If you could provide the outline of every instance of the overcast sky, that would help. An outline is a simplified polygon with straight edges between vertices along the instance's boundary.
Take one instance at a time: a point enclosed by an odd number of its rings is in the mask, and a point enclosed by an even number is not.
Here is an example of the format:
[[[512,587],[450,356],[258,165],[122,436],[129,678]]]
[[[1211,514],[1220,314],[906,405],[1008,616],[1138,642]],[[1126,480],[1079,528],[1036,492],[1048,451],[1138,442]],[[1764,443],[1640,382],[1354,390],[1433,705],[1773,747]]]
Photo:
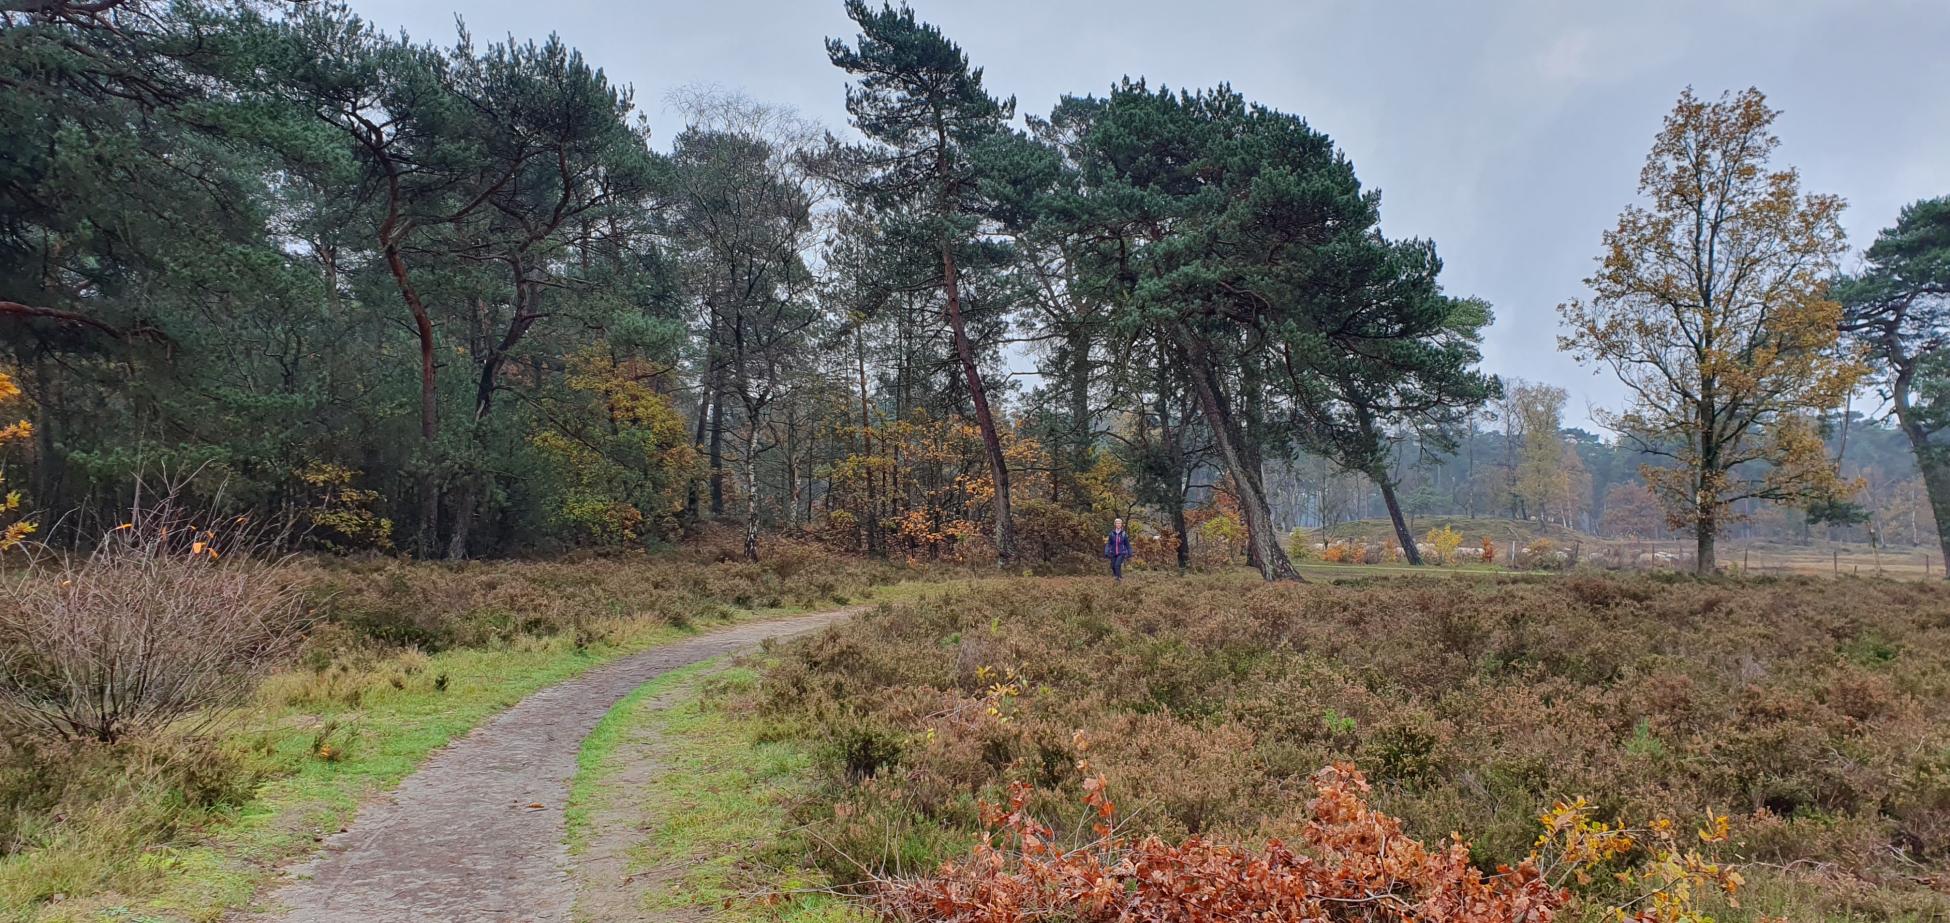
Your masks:
[[[1365,184],[1383,190],[1383,230],[1437,241],[1449,291],[1486,297],[1497,311],[1484,351],[1490,372],[1563,384],[1572,394],[1567,423],[1582,422],[1588,405],[1614,406],[1623,399],[1618,385],[1556,351],[1557,303],[1581,294],[1603,231],[1633,197],[1639,168],[1662,118],[1687,84],[1704,96],[1757,85],[1781,111],[1777,163],[1799,167],[1806,190],[1840,194],[1850,203],[1843,220],[1858,253],[1914,199],[1950,194],[1950,0],[1641,0],[1637,2],[1396,0],[1091,0],[915,0],[916,11],[964,47],[994,93],[1017,96],[1019,112],[1046,112],[1061,94],[1101,93],[1124,74],[1194,89],[1228,81],[1248,98],[1305,117],[1349,153]],[[559,34],[617,81],[633,85],[662,145],[678,126],[664,99],[676,87],[707,82],[789,107],[844,131],[843,75],[826,61],[822,39],[856,34],[837,0],[352,0],[355,9],[379,25],[445,43],[459,13],[479,40]]]

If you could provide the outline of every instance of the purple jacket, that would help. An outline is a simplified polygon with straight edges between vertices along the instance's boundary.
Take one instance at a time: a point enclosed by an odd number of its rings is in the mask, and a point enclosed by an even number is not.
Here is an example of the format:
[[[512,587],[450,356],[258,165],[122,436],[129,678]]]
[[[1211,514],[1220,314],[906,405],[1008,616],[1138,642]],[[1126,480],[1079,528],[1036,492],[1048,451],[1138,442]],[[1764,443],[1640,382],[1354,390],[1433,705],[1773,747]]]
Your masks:
[[[1119,558],[1126,559],[1134,557],[1128,531],[1114,531],[1108,536],[1103,553],[1106,558]]]

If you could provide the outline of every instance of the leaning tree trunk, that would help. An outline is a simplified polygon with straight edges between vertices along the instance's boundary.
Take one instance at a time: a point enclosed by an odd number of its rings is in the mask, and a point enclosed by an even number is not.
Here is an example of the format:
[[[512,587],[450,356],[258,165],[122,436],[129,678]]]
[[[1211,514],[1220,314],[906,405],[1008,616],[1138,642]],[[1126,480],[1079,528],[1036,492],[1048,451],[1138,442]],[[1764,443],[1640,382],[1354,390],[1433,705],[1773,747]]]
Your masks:
[[[1016,557],[1011,504],[1009,474],[996,426],[961,313],[958,277],[952,246],[945,241],[941,248],[947,314],[958,358],[964,374],[994,482],[995,538],[998,566],[1006,566]]]
[[[1186,354],[1188,375],[1205,419],[1221,454],[1221,460],[1234,487],[1245,523],[1250,553],[1264,580],[1303,580],[1281,546],[1272,528],[1269,508],[1256,477],[1249,469],[1236,427],[1221,402],[1212,368],[1203,344],[1181,321],[1174,326],[1174,333]]]
[[[1415,539],[1407,525],[1393,486],[1387,478],[1381,475],[1372,475],[1380,489],[1397,538],[1401,545],[1405,558],[1410,565],[1419,566],[1423,564]]]
[[[1906,414],[1899,414],[1899,422],[1909,438],[1924,484],[1927,497],[1935,520],[1940,549],[1944,555],[1946,579],[1950,579],[1950,447],[1930,444],[1928,433],[1911,421]]]

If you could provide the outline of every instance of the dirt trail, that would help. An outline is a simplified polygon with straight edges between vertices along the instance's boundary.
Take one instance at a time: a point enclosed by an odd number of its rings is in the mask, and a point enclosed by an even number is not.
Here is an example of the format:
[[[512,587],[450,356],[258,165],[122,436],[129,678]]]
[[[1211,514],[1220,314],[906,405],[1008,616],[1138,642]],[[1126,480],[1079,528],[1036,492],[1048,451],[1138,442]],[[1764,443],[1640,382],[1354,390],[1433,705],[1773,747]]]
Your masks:
[[[291,923],[365,923],[481,921],[569,922],[576,891],[566,847],[564,810],[582,739],[616,703],[634,689],[668,671],[753,646],[768,638],[784,638],[813,631],[868,608],[860,607],[734,627],[633,655],[532,695],[432,757],[387,798],[364,809],[348,831],[328,838],[315,858],[290,870],[294,879],[270,896],[270,911],[253,919]]]
[[[605,923],[695,923],[709,918],[708,908],[654,911],[644,908],[644,894],[662,889],[682,879],[688,867],[681,863],[663,863],[651,868],[640,868],[633,854],[645,837],[645,819],[653,814],[647,804],[648,786],[666,769],[671,746],[659,729],[644,722],[632,722],[605,763],[610,769],[589,804],[587,841],[574,859],[576,883],[575,920]],[[695,689],[695,679],[643,702],[641,709],[660,712]]]

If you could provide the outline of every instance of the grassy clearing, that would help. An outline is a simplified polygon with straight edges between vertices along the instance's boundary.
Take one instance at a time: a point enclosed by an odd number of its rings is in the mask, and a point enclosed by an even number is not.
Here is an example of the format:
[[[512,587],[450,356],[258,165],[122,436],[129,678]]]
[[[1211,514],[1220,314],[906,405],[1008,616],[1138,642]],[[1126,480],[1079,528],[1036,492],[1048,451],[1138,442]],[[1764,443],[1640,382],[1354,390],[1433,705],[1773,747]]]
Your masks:
[[[1828,576],[1887,577],[1897,579],[1943,579],[1946,572],[1940,551],[1930,546],[1879,546],[1814,538],[1799,543],[1780,540],[1744,540],[1730,537],[1721,539],[1717,560],[1722,569],[1751,576]],[[1416,518],[1411,529],[1418,537],[1435,528],[1451,527],[1463,535],[1466,547],[1476,547],[1485,536],[1496,543],[1500,560],[1506,564],[1512,541],[1522,547],[1539,538],[1548,539],[1564,550],[1578,545],[1589,564],[1596,566],[1609,559],[1624,570],[1682,569],[1688,566],[1695,547],[1691,540],[1676,538],[1649,540],[1605,538],[1553,525],[1494,517],[1426,516]],[[1340,523],[1328,529],[1331,539],[1391,545],[1396,541],[1391,523],[1386,520],[1358,520]],[[1295,543],[1303,540],[1308,547],[1320,541],[1321,531],[1317,528],[1295,531]],[[1656,552],[1670,557],[1657,565],[1640,558]],[[1501,566],[1487,569],[1503,572]]]
[[[316,581],[327,618],[296,667],[267,678],[247,705],[229,714],[217,739],[160,738],[109,750],[80,747],[81,763],[70,749],[9,737],[0,753],[0,818],[8,834],[0,855],[0,919],[30,921],[115,919],[210,920],[248,902],[279,867],[348,823],[365,800],[396,785],[432,752],[527,695],[613,659],[733,622],[776,617],[860,601],[891,581],[918,575],[893,567],[809,558],[754,565],[662,560],[450,567],[392,564],[325,567]]]
[[[640,898],[645,909],[713,908],[717,920],[799,923],[854,923],[868,919],[855,905],[822,892],[829,880],[803,863],[804,847],[789,829],[789,805],[809,793],[814,755],[800,742],[776,739],[766,722],[730,710],[728,699],[749,696],[759,676],[751,668],[704,664],[664,676],[618,704],[585,742],[569,808],[572,850],[586,843],[593,812],[628,812],[607,818],[608,824],[643,825],[643,837],[630,851],[631,866],[646,884]],[[638,792],[605,791],[626,758],[641,758],[618,743],[636,734],[656,735],[661,771]],[[677,697],[658,709],[647,705],[673,689]]]

